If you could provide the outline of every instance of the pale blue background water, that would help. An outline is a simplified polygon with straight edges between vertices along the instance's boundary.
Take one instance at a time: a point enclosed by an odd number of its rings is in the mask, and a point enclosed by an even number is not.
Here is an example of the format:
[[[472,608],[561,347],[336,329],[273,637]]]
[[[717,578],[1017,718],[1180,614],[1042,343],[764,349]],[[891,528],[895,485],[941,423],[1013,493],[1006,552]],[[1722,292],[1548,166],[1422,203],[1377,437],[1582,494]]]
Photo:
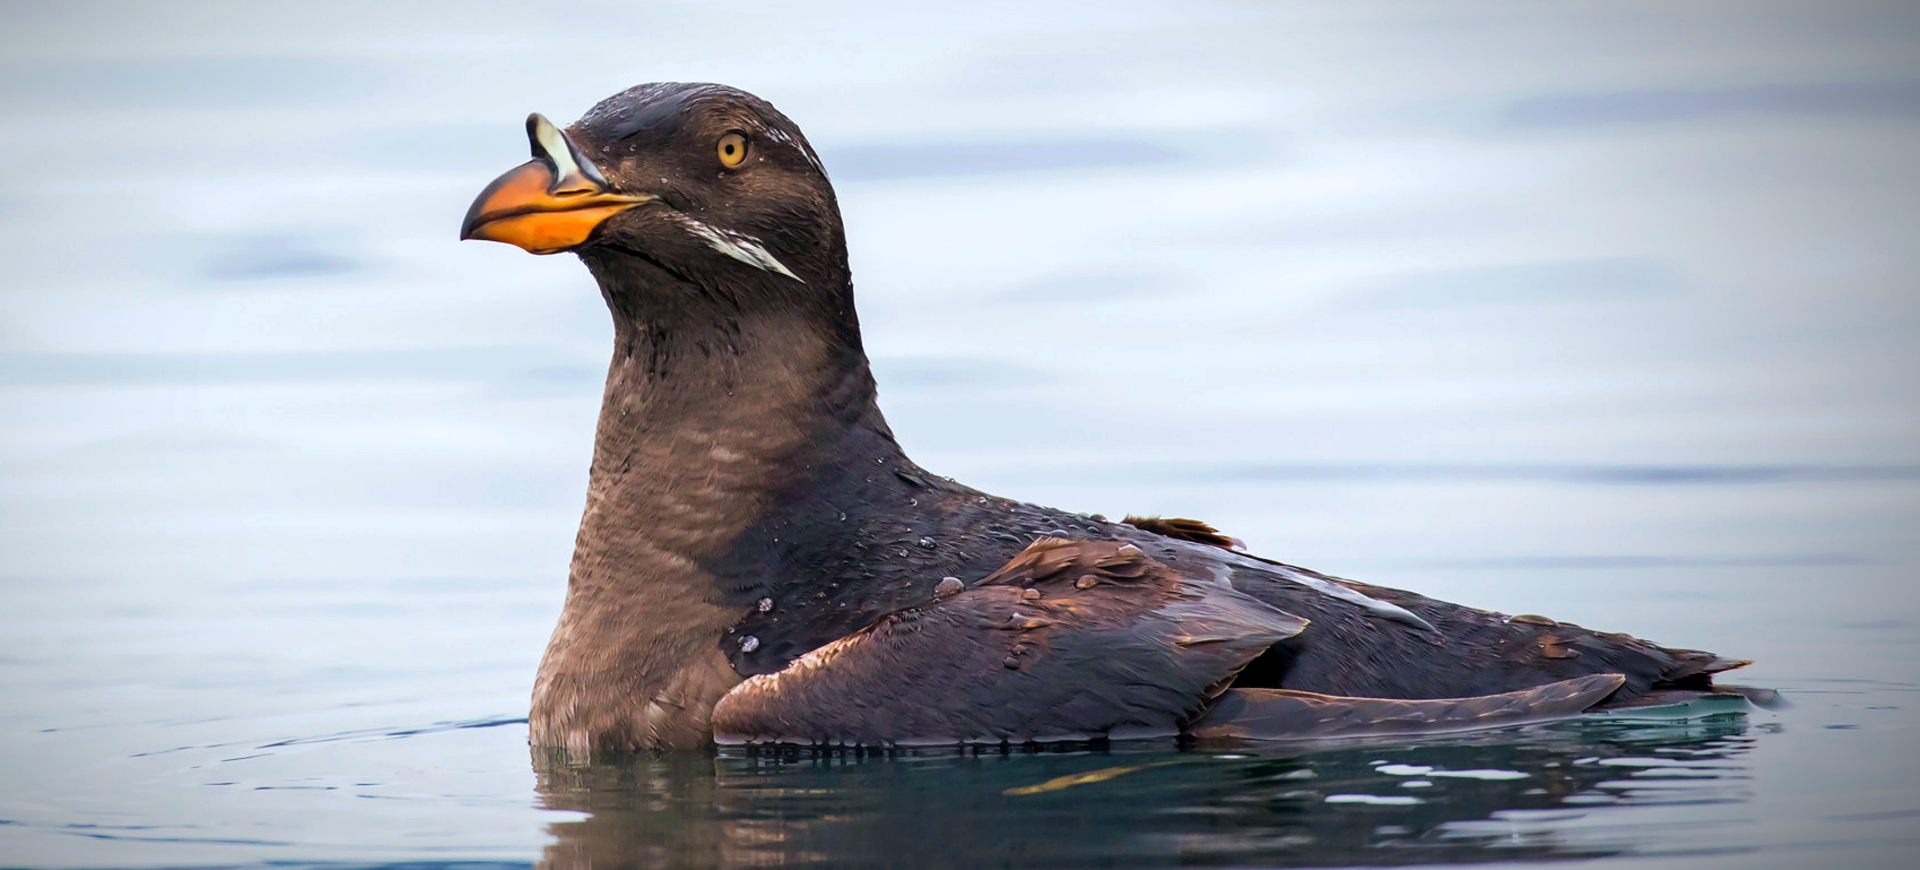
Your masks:
[[[1916,852],[1920,541],[1920,9],[1900,3],[1144,3],[931,12],[898,4],[0,4],[0,865],[52,867],[483,861],[595,864],[1311,865],[1600,857],[1635,866],[1912,866]],[[981,488],[1078,510],[1203,516],[1267,554],[1343,575],[1760,660],[1741,680],[1786,689],[1795,707],[1649,726],[1602,721],[1429,744],[967,759],[640,759],[578,770],[529,762],[522,717],[533,668],[560,603],[610,329],[580,264],[453,238],[477,188],[523,158],[526,111],[567,119],[627,84],[664,79],[727,81],[767,96],[803,126],[828,162],[846,213],[864,326],[892,424],[921,463]],[[1025,798],[1004,791],[1065,774],[1143,764],[1118,778]],[[1522,774],[1411,787],[1386,763]]]

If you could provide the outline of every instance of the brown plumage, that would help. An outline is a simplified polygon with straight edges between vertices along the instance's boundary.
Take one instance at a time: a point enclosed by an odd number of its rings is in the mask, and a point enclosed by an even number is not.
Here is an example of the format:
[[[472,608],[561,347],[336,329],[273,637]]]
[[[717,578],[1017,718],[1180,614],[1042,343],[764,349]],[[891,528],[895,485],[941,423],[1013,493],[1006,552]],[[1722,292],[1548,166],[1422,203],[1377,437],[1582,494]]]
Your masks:
[[[1291,739],[1421,734],[1512,725],[1574,715],[1594,707],[1624,684],[1625,678],[1617,674],[1595,674],[1501,694],[1459,698],[1418,700],[1344,697],[1290,690],[1251,688],[1229,690],[1209,708],[1204,718],[1189,727],[1188,733],[1199,739]]]
[[[1236,539],[1225,535],[1207,523],[1195,519],[1174,517],[1164,518],[1156,516],[1146,517],[1128,515],[1121,522],[1144,531],[1175,539],[1230,549],[1240,549],[1244,546]]]
[[[714,738],[885,743],[1166,733],[1192,727],[1225,697],[1272,729],[1308,707],[1353,726],[1425,716],[1448,727],[1505,720],[1516,709],[1570,711],[1575,703],[1630,704],[1651,694],[1708,690],[1711,674],[1742,663],[1534,617],[1509,617],[1332,577],[1237,552],[1236,542],[1198,520],[1137,518],[1115,523],[987,495],[923,470],[903,454],[879,410],[854,308],[843,226],[826,170],[796,125],[763,100],[721,85],[649,84],[610,97],[563,131],[536,114],[527,121],[533,159],[488,186],[468,213],[461,235],[580,256],[599,285],[613,319],[614,343],[565,605],[536,677],[529,730],[535,743],[580,749],[699,746]]]
[[[1299,633],[1307,622],[1220,584],[1178,575],[1131,544],[1039,541],[977,585],[897,613],[801,657],[781,671],[751,678],[719,701],[711,725],[721,742],[789,742],[863,745],[1087,739],[1104,736],[1174,736],[1200,714],[1241,668],[1275,642]]]

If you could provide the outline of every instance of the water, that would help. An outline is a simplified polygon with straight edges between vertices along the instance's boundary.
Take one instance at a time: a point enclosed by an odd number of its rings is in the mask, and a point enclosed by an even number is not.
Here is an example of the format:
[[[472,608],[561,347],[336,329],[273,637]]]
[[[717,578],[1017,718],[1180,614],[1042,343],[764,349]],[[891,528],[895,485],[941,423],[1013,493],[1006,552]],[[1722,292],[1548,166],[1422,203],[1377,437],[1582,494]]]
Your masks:
[[[942,866],[1326,865],[1594,860],[1637,866],[1907,867],[1915,863],[1920,437],[1917,395],[1920,18],[1905,4],[1154,4],[936,14],[889,7],[439,4],[0,6],[0,251],[0,865],[43,867],[433,864]],[[529,110],[565,119],[626,84],[662,78],[729,81],[769,96],[808,131],[832,170],[846,212],[867,340],[894,429],[925,466],[993,491],[1078,510],[1201,516],[1274,557],[1505,612],[1530,612],[1757,660],[1738,680],[1785,691],[1783,710],[1686,709],[1659,721],[1590,720],[1424,742],[888,756],[690,755],[574,764],[528,752],[523,717],[533,668],[558,609],[611,329],[579,264],[452,238],[474,191],[525,155],[519,122]]]

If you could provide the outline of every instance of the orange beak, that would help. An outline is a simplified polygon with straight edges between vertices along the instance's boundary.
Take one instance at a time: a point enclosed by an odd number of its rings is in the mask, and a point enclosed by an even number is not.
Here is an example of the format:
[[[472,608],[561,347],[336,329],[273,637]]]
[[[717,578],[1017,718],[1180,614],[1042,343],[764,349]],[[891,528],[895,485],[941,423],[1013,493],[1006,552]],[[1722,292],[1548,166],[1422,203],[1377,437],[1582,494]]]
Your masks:
[[[560,129],[538,113],[528,116],[527,128],[534,159],[503,174],[484,189],[471,206],[463,222],[459,238],[489,240],[513,244],[535,254],[550,254],[568,250],[585,243],[599,225],[618,212],[655,200],[654,196],[615,193],[597,168]]]

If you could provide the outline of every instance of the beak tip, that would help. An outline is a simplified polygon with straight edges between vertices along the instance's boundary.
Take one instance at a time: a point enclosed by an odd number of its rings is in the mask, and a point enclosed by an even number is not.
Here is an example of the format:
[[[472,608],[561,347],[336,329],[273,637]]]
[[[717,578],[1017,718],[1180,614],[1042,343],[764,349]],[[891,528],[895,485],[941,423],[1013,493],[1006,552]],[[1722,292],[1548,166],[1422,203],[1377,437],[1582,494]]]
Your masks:
[[[471,240],[477,237],[478,230],[485,223],[482,219],[486,197],[494,191],[491,184],[488,189],[472,204],[461,222],[458,235],[461,241]]]

